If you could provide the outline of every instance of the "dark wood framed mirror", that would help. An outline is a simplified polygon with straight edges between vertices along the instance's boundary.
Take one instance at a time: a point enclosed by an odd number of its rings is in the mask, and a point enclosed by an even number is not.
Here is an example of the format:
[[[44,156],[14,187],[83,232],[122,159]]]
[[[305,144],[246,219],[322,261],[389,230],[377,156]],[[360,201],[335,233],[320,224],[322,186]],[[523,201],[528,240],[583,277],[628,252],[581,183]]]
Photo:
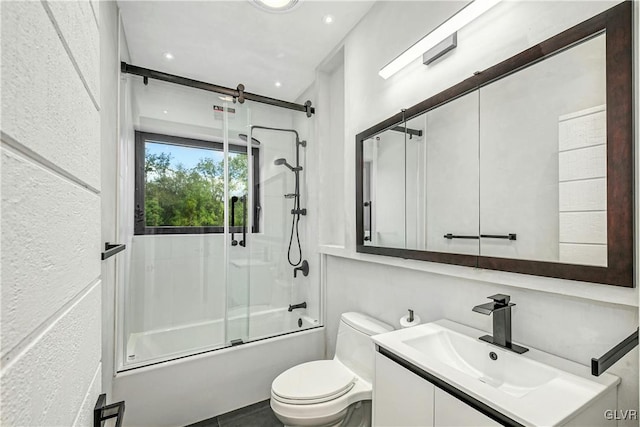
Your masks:
[[[356,235],[358,252],[628,287],[633,287],[634,228],[633,221],[633,119],[632,2],[626,1],[477,74],[369,128],[356,136]],[[478,157],[477,165],[470,161],[467,151]]]

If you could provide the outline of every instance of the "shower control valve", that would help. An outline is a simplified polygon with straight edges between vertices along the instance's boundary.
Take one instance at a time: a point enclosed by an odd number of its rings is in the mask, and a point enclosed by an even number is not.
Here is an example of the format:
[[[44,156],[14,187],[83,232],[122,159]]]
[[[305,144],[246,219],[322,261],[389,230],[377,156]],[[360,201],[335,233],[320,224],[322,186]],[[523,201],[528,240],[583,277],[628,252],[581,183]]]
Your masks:
[[[309,272],[309,265],[307,261],[308,260],[303,260],[300,266],[295,268],[294,269],[294,278],[298,277],[297,276],[298,271],[302,271],[303,276],[308,276]]]

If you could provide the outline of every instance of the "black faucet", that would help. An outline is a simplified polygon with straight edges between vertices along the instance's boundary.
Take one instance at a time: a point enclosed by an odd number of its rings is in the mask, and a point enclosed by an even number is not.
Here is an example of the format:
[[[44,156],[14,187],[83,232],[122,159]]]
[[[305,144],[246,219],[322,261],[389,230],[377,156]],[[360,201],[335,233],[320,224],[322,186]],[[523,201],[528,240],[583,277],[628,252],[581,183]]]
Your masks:
[[[295,309],[304,308],[305,308],[306,310],[307,306],[306,302],[304,302],[297,304],[289,305],[288,311],[291,312]]]
[[[294,278],[298,277],[297,276],[297,272],[300,271],[302,272],[305,277],[308,276],[309,272],[309,265],[307,261],[305,260],[304,259],[299,267],[294,268],[293,272],[294,274]]]
[[[512,343],[511,324],[511,307],[516,304],[510,302],[510,295],[496,294],[487,298],[494,300],[491,302],[473,307],[473,311],[486,315],[493,314],[493,336],[487,335],[479,337],[479,339],[514,352],[521,354],[529,350],[528,349]]]

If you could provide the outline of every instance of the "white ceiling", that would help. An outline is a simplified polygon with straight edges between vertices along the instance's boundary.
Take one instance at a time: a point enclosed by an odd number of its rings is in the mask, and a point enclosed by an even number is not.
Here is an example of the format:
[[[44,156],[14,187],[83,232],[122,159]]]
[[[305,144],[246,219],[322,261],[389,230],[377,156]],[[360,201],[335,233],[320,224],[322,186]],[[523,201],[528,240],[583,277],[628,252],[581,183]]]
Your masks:
[[[246,91],[289,101],[294,100],[313,83],[315,69],[368,11],[373,1],[319,1],[301,0],[297,7],[286,13],[269,13],[250,4],[249,0],[221,1],[134,1],[119,0],[119,6],[121,11],[132,64],[233,88],[242,82]],[[329,14],[335,18],[329,26],[323,22],[323,17]],[[166,51],[175,55],[173,60],[166,60],[163,55]],[[276,80],[282,83],[281,87],[275,87]]]

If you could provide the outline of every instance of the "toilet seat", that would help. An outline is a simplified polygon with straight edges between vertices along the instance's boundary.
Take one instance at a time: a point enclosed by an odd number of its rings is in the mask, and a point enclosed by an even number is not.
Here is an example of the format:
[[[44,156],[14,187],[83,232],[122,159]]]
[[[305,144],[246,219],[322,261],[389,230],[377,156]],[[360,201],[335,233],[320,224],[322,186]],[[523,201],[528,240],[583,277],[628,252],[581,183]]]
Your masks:
[[[327,402],[338,398],[349,392],[354,386],[357,380],[356,375],[341,364],[334,360],[321,360],[301,364],[289,369],[278,376],[272,383],[272,396],[280,402],[293,405],[306,405]]]

